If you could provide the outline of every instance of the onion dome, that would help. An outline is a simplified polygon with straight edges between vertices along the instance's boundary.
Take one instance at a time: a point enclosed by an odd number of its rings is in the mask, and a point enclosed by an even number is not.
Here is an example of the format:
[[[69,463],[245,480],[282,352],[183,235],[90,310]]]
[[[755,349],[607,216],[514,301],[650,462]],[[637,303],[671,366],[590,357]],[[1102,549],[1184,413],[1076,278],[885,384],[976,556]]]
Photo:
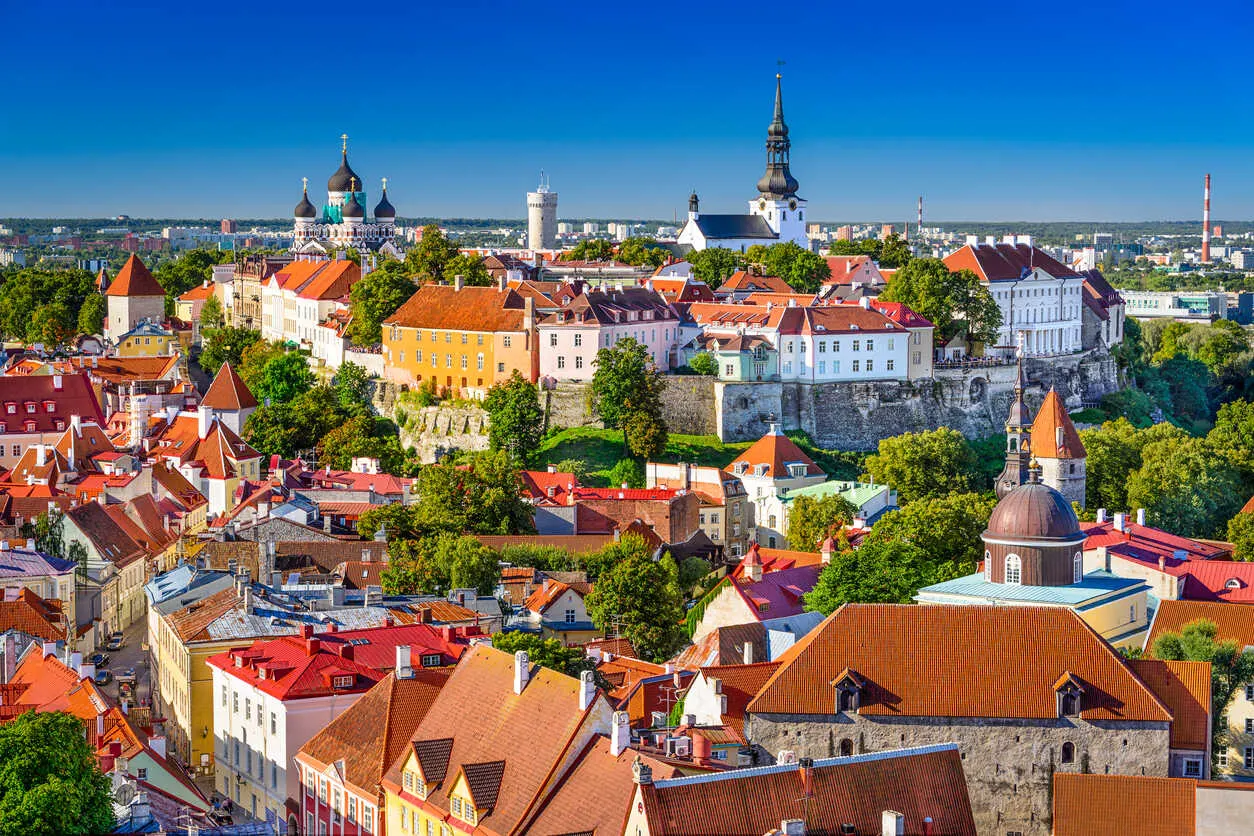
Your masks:
[[[757,188],[762,197],[778,200],[796,197],[799,183],[789,170],[790,142],[783,114],[780,76],[777,73],[777,85],[773,119],[768,129],[768,136],[766,144],[767,156],[767,170],[757,184]]]
[[[357,199],[354,189],[351,191],[347,200],[342,208],[341,213],[344,218],[364,218],[365,212],[361,204]]]
[[[341,165],[328,181],[328,191],[335,192],[342,192],[355,191],[355,182],[362,182],[349,165],[347,159],[347,135],[342,135],[343,144]]]
[[[314,219],[317,215],[317,209],[310,201],[308,197],[307,184],[307,178],[303,178],[305,183],[303,195],[301,200],[297,205],[294,211],[294,217],[298,219]]]
[[[380,200],[376,206],[373,213],[375,218],[396,218],[396,210],[389,201],[387,195],[387,178],[383,178],[382,195]]]
[[[1001,499],[993,511],[984,537],[1011,541],[1034,540],[1073,540],[1084,537],[1072,505],[1060,492],[1040,482],[1032,481],[1014,489]]]

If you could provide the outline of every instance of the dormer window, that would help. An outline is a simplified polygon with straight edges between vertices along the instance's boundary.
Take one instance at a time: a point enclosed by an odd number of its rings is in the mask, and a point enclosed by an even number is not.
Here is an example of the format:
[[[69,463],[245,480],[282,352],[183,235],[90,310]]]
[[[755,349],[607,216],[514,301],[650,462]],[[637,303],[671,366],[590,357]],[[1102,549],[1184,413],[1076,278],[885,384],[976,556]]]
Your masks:
[[[1245,584],[1238,578],[1232,577],[1225,582],[1225,589],[1239,589],[1243,588]],[[3,425],[0,425],[0,432],[2,429]]]
[[[352,688],[354,682],[354,676],[350,675],[341,675],[332,678],[332,687],[338,689]]]
[[[25,404],[26,408],[26,412],[29,414],[34,414],[38,408],[34,402],[28,402]]]
[[[1083,709],[1082,700],[1084,689],[1080,680],[1067,670],[1058,680],[1055,684],[1058,712],[1058,717],[1078,717]]]
[[[767,474],[768,465],[764,463],[759,464],[755,465],[755,475],[761,477],[766,476]]]
[[[790,477],[795,478],[803,478],[806,474],[807,468],[805,464],[799,463],[792,463],[787,466]]]
[[[44,404],[45,411],[50,414],[54,412],[56,407],[55,402],[51,401],[45,401]]]
[[[6,405],[6,410],[7,414],[17,414],[17,404],[9,401]]]
[[[836,713],[856,713],[860,706],[862,692],[866,683],[853,670],[846,668],[831,681],[836,693]]]

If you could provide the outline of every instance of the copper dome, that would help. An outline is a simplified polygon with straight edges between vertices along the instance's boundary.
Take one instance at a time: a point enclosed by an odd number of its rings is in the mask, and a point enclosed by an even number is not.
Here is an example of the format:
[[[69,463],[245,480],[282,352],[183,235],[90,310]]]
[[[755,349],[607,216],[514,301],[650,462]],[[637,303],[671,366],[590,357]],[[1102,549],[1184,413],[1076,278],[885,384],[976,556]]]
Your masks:
[[[1057,490],[1038,482],[1031,482],[1013,489],[998,503],[991,515],[985,537],[1008,540],[1024,539],[1035,540],[1069,540],[1082,539],[1084,535],[1080,528],[1078,519],[1070,503]]]

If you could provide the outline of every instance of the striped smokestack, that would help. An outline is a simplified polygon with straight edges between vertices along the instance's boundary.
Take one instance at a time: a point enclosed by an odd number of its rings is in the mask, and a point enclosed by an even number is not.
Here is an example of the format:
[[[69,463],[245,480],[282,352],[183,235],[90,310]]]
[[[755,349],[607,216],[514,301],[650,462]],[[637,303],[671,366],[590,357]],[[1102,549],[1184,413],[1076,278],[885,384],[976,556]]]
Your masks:
[[[1208,172],[1205,176],[1204,197],[1204,211],[1201,256],[1202,263],[1210,263],[1210,239],[1211,237],[1210,214],[1211,175]]]

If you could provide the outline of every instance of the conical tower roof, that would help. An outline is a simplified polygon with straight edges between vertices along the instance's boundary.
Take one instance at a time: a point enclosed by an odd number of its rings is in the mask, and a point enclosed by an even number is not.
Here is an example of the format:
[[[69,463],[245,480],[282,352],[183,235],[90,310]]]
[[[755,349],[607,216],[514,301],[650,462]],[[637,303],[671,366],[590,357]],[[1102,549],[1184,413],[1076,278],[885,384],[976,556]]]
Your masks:
[[[206,393],[201,403],[204,406],[223,411],[235,411],[258,406],[258,402],[247,386],[229,362],[224,362]]]
[[[1062,459],[1086,458],[1086,451],[1075,427],[1068,414],[1062,399],[1052,386],[1046,396],[1031,428],[1031,447],[1033,456],[1039,458]]]
[[[126,297],[165,296],[165,291],[138,256],[132,253],[118,275],[105,292],[106,296]]]

